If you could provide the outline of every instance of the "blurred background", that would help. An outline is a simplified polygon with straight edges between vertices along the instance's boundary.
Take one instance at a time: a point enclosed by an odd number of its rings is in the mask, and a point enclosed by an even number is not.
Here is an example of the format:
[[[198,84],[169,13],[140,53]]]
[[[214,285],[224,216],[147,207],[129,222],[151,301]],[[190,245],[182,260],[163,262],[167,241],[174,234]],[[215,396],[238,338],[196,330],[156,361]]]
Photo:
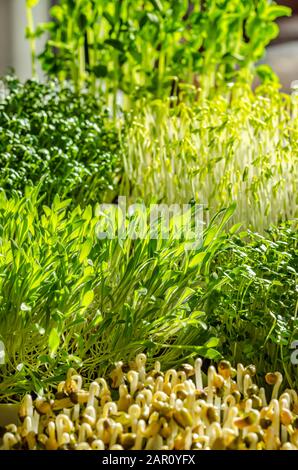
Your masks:
[[[22,79],[26,79],[30,77],[31,73],[31,62],[28,42],[25,38],[26,18],[25,0],[0,0],[0,75],[5,73],[9,68],[13,68],[17,74]],[[35,23],[46,21],[49,7],[52,2],[49,0],[41,0],[39,5],[34,10],[34,15]],[[39,41],[39,51],[42,46],[42,41]]]
[[[276,3],[290,7],[293,12],[291,18],[284,18],[279,21],[280,31],[280,35],[267,50],[267,53],[264,62],[272,66],[273,70],[279,75],[284,91],[290,91],[292,81],[298,80],[298,0],[280,0]]]
[[[24,37],[26,24],[25,4],[25,0],[0,0],[0,75],[5,73],[9,68],[13,68],[19,77],[23,80],[30,77],[31,71],[29,47],[27,42]],[[274,71],[279,75],[284,91],[290,91],[290,86],[293,80],[298,80],[298,0],[279,0],[278,4],[287,5],[293,9],[293,18],[283,18],[279,23],[280,27],[280,35],[268,49],[263,62],[271,65]],[[49,6],[55,4],[55,0],[41,0],[39,4],[34,10],[35,22],[37,23],[47,21]],[[39,50],[41,50],[43,40],[39,40]]]

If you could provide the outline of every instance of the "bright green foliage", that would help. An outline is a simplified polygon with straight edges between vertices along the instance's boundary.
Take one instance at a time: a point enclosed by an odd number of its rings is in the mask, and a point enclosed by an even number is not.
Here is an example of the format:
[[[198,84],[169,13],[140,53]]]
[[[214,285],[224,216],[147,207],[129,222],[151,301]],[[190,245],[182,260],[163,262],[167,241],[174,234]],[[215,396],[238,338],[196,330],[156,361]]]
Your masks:
[[[258,363],[260,372],[270,369],[286,371],[288,383],[294,382],[289,358],[291,341],[297,338],[297,227],[289,224],[271,231],[266,237],[249,233],[233,234],[240,228],[236,226],[228,233],[223,233],[223,227],[233,212],[233,207],[219,214],[204,231],[203,242],[194,250],[186,250],[186,242],[170,235],[169,239],[151,239],[148,232],[144,239],[98,239],[98,224],[103,216],[94,214],[91,207],[66,212],[69,201],[62,201],[56,196],[52,207],[43,206],[43,215],[35,193],[24,198],[0,199],[0,334],[6,349],[6,364],[1,367],[0,395],[6,397],[33,389],[38,392],[60,379],[70,365],[80,368],[91,379],[98,372],[105,373],[116,360],[129,361],[137,352],[146,351],[151,362],[158,357],[167,368],[198,355],[211,359],[218,359],[221,353],[233,360]]]
[[[63,376],[70,365],[81,366],[90,378],[99,371],[104,372],[117,360],[129,361],[138,351],[147,350],[150,360],[159,355],[164,363],[170,365],[189,356],[199,355],[211,358],[220,357],[214,348],[219,342],[210,335],[202,307],[211,293],[205,286],[204,278],[208,275],[212,258],[226,245],[227,237],[221,229],[233,211],[233,207],[219,215],[205,230],[202,244],[196,250],[186,251],[186,240],[174,238],[171,234],[169,239],[151,239],[148,232],[144,239],[98,239],[96,228],[101,216],[95,217],[90,205],[84,210],[78,208],[66,214],[67,201],[61,201],[57,196],[51,207],[43,206],[43,215],[34,193],[24,198],[13,197],[7,201],[2,193],[0,204],[0,336],[6,348],[6,363],[1,369],[0,397],[4,397],[32,389],[39,390]]]
[[[281,94],[274,84],[265,84],[253,93],[249,87],[235,85],[228,94],[201,101],[196,104],[186,104],[186,99],[172,108],[171,101],[157,100],[145,103],[127,119],[127,132],[124,168],[120,193],[128,195],[133,199],[140,197],[149,203],[153,197],[156,201],[185,203],[192,199],[199,203],[204,204],[213,212],[236,201],[238,205],[234,220],[243,222],[245,226],[251,224],[254,230],[262,232],[271,223],[297,216],[298,150],[298,97]],[[186,98],[191,103],[191,95]]]
[[[76,93],[66,84],[62,87],[54,82],[43,84],[30,80],[23,85],[14,77],[6,77],[4,82],[7,93],[6,99],[0,103],[0,188],[5,189],[9,195],[13,189],[23,194],[26,185],[37,185],[43,177],[41,191],[45,197],[45,202],[50,204],[56,194],[65,197],[71,197],[73,201],[85,204],[99,201],[108,196],[106,192],[112,190],[116,184],[120,163],[120,146],[115,128],[111,126],[110,119],[100,103],[87,93]]]
[[[115,108],[117,92],[121,89],[125,94],[125,99],[129,101],[134,96],[150,95],[161,97],[177,94],[179,82],[199,85],[205,95],[217,87],[239,75],[246,79],[251,79],[254,63],[263,56],[265,47],[278,35],[279,28],[275,23],[276,18],[290,14],[290,9],[279,6],[270,0],[197,0],[193,3],[186,0],[61,0],[51,10],[53,21],[43,25],[39,25],[36,31],[37,36],[46,31],[50,37],[40,58],[44,70],[50,75],[58,75],[61,79],[70,78],[80,87],[86,82],[91,83],[94,91],[105,92],[106,98],[113,97],[113,104]]]
[[[36,75],[36,37],[48,32],[48,40],[39,60],[47,74],[59,78],[42,85],[32,79],[23,85],[11,76],[4,80],[8,95],[0,104],[0,297],[0,339],[5,347],[5,364],[0,366],[0,400],[16,399],[24,392],[43,392],[62,379],[70,366],[80,369],[90,380],[99,374],[106,374],[115,361],[129,362],[138,352],[145,351],[151,364],[158,358],[165,369],[199,356],[212,361],[224,356],[234,362],[254,362],[260,374],[271,369],[283,371],[292,388],[297,382],[290,362],[291,342],[298,339],[297,271],[298,267],[297,226],[294,220],[268,230],[269,223],[297,217],[298,119],[298,97],[279,94],[278,78],[264,65],[256,70],[264,83],[254,93],[251,88],[256,62],[262,57],[266,46],[278,33],[277,18],[289,14],[289,10],[270,0],[61,0],[51,10],[52,22],[34,27],[33,9],[40,0],[26,0],[27,32],[32,58],[32,76]],[[118,195],[127,195],[131,201],[174,203],[204,203],[212,215],[224,207],[205,227],[201,243],[190,249],[187,239],[174,237],[175,222],[171,222],[169,238],[152,237],[148,230],[142,239],[133,237],[137,224],[136,213],[123,219],[131,237],[100,238],[99,231],[114,228],[96,202],[111,200]],[[123,99],[123,109],[131,112],[117,116],[119,96]],[[101,103],[112,105],[113,122]],[[247,231],[238,234],[242,221]],[[235,218],[238,223],[228,231]],[[249,232],[249,226],[260,233]]]

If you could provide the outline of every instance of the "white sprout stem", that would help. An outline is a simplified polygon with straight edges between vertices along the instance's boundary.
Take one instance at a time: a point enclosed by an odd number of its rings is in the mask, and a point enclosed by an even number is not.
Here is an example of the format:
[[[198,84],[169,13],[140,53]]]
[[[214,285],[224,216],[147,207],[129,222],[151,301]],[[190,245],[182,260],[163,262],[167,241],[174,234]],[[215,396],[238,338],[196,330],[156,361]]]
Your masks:
[[[252,381],[250,376],[249,374],[245,374],[243,382],[243,391],[244,397],[247,397],[247,392],[248,388],[252,385]]]
[[[211,365],[208,369],[208,386],[207,399],[207,403],[212,404],[213,404],[213,399],[214,395],[213,386],[214,379],[216,372],[215,368],[212,366]]]
[[[24,421],[23,426],[23,428],[26,434],[27,434],[33,430],[33,419],[29,416],[27,416]]]
[[[144,420],[140,420],[138,423],[138,425],[135,443],[133,449],[134,450],[142,450],[143,441],[144,437],[145,430],[146,428],[146,424]]]
[[[92,436],[92,430],[91,426],[87,423],[83,423],[80,425],[78,441],[80,443],[86,442],[86,438],[90,436]]]
[[[17,442],[17,440],[15,436],[11,433],[5,433],[4,437],[3,438],[3,450],[10,450]]]
[[[178,380],[177,374],[176,370],[172,369],[169,369],[165,375],[165,377],[164,382],[166,386],[168,385],[171,389],[171,391],[176,384],[177,384]]]
[[[215,396],[214,405],[218,410],[220,414],[221,408],[221,397],[217,396]]]
[[[31,395],[26,395],[24,401],[25,399],[25,404],[26,416],[28,416],[32,417],[33,415],[33,404]]]
[[[80,413],[80,406],[81,405],[77,404],[75,406],[74,404],[72,415],[72,420],[74,423],[79,419]]]
[[[266,450],[275,450],[275,433],[273,428],[271,427],[269,427],[266,432],[267,435]]]
[[[191,449],[192,441],[192,430],[189,426],[185,431],[185,438],[184,449],[182,450],[189,450]]]
[[[212,447],[216,439],[221,437],[222,433],[222,430],[220,424],[217,422],[213,423],[207,429],[207,435],[209,438],[209,446]]]
[[[139,376],[139,380],[143,383],[144,383],[146,376],[145,363],[146,365],[146,355],[144,354],[139,354],[136,359],[136,362],[138,370]]]
[[[130,371],[127,376],[128,379],[130,383],[130,394],[133,396],[136,391],[138,387],[139,375],[136,371]]]
[[[35,410],[33,413],[32,424],[32,430],[33,430],[35,434],[38,434],[39,425],[40,417],[39,413]]]
[[[274,386],[272,393],[272,399],[277,399],[278,397],[279,388],[280,388],[283,378],[281,373],[277,372],[276,371],[277,379],[277,380]]]
[[[202,390],[203,388],[202,375],[201,368],[202,364],[202,360],[201,358],[197,358],[195,362],[195,375],[196,387],[198,390]]]
[[[122,427],[120,423],[114,423],[112,427],[112,432],[111,436],[110,443],[109,447],[111,448],[111,446],[115,445],[117,441],[118,436],[121,435],[122,431],[123,431]]]
[[[279,403],[277,399],[273,399],[270,404],[270,409],[272,409],[273,413],[272,427],[273,427],[274,432],[275,436],[278,436],[279,438],[280,424],[280,408]]]
[[[146,445],[145,449],[148,450],[161,450],[163,445],[163,439],[161,435],[160,434],[156,434],[156,435],[148,439],[147,445]]]
[[[262,404],[263,407],[267,407],[267,401],[266,397],[265,390],[262,386],[259,391],[259,397],[261,398]]]
[[[99,396],[100,388],[98,383],[96,382],[92,382],[89,388],[89,395],[87,403],[87,407],[90,406],[94,406],[95,398],[97,396]]]
[[[245,413],[249,413],[252,409],[252,399],[247,399],[245,405]]]
[[[282,444],[287,442],[288,436],[288,432],[286,426],[282,425],[281,426],[281,442]]]
[[[250,442],[249,449],[250,450],[256,450],[257,448],[258,441],[258,437],[256,433],[252,432],[247,435],[247,438],[248,436]]]

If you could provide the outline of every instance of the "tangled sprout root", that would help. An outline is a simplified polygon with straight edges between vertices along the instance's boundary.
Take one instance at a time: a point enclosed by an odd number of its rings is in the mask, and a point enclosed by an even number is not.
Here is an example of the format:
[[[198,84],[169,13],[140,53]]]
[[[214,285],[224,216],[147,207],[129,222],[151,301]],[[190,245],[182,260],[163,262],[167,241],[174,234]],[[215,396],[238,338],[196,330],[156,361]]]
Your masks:
[[[59,384],[54,398],[38,397],[33,401],[30,395],[25,396],[19,408],[20,425],[11,424],[2,429],[2,449],[57,450],[125,450],[220,450],[225,449],[238,450],[298,450],[298,398],[295,390],[287,390],[280,395],[279,391],[283,376],[278,372],[266,374],[265,380],[272,388],[272,394],[268,403],[264,388],[260,388],[252,381],[256,371],[254,366],[244,367],[241,363],[234,370],[228,361],[221,361],[216,369],[210,365],[206,379],[201,372],[202,361],[198,358],[193,365],[185,364],[178,370],[172,369],[162,372],[159,361],[148,373],[145,368],[146,356],[140,353],[127,372],[122,362],[118,362],[107,380],[100,378],[91,383],[88,389],[83,388],[83,378],[73,369],[69,370],[65,381]]]

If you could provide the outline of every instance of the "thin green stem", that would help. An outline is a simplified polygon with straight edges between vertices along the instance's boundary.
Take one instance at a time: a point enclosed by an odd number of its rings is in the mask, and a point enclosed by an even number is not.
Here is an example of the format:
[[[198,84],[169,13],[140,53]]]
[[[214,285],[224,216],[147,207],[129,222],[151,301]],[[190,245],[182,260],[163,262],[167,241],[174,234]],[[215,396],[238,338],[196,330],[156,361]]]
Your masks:
[[[36,53],[36,41],[34,35],[34,20],[32,8],[31,8],[26,5],[26,12],[27,24],[29,36],[29,40],[31,56],[32,77],[35,78],[37,77]]]

